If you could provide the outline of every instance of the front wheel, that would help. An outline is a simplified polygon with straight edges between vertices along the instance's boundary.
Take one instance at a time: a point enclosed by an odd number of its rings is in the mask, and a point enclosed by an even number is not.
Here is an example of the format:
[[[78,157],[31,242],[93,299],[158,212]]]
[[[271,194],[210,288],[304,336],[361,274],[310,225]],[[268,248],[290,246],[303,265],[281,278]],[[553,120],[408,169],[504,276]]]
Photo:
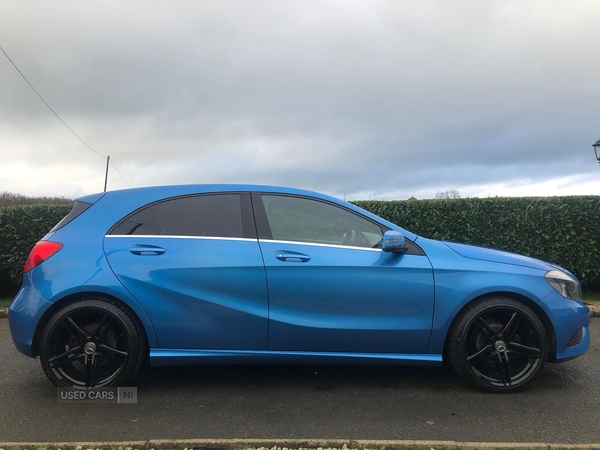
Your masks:
[[[56,313],[50,320],[42,333],[40,345],[40,360],[46,376],[57,386],[78,389],[103,388],[113,386],[122,386],[138,372],[145,355],[146,346],[140,326],[127,310],[107,299],[86,299],[68,305]]]
[[[524,304],[509,298],[496,297],[485,299],[475,303],[462,312],[456,319],[450,331],[448,339],[448,357],[455,371],[465,380],[476,387],[491,392],[504,392],[517,390],[531,382],[542,369],[547,358],[549,345],[547,335],[543,325],[535,313]]]

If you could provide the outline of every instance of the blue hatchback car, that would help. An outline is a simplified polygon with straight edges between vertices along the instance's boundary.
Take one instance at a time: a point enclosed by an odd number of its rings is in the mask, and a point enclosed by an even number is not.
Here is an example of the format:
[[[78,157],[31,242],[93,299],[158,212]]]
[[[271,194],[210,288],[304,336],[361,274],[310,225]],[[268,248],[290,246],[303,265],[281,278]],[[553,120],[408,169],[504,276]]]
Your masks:
[[[102,193],[78,199],[71,212],[34,247],[25,266],[23,284],[9,310],[12,338],[19,351],[30,357],[39,357],[45,374],[54,384],[83,390],[126,384],[138,371],[147,357],[154,366],[204,364],[278,363],[440,365],[445,358],[462,378],[480,389],[496,392],[513,391],[531,382],[547,362],[563,362],[581,355],[589,348],[590,311],[581,301],[581,285],[573,275],[558,266],[515,254],[422,238],[351,204],[318,193],[274,187],[239,185],[193,185],[144,188]]]

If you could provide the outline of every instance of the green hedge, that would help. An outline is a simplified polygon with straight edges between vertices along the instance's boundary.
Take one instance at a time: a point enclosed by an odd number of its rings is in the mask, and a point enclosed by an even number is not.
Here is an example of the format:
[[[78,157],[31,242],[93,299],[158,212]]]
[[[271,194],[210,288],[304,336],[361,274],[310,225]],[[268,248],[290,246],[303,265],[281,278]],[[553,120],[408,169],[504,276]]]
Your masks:
[[[28,205],[24,206],[15,206],[0,208],[0,272],[3,272],[4,278],[8,275],[15,284],[20,284],[22,277],[23,267],[30,252],[35,243],[48,233],[71,209],[73,205]],[[4,286],[3,291],[9,291],[11,287]]]
[[[514,252],[538,258],[561,265],[576,274],[584,285],[598,287],[600,283],[600,196],[575,196],[569,197],[467,199],[403,201],[359,201],[355,204],[419,235],[430,238],[472,244]],[[31,205],[0,208],[0,276],[8,274],[15,284],[20,284],[23,266],[33,245],[70,211],[71,205]]]
[[[597,285],[600,281],[600,196],[571,196],[566,197],[496,198],[479,199],[475,198],[443,200],[391,201],[356,201],[356,205],[382,217],[414,233],[429,238],[471,244],[523,254],[557,264],[573,272],[586,285]]]

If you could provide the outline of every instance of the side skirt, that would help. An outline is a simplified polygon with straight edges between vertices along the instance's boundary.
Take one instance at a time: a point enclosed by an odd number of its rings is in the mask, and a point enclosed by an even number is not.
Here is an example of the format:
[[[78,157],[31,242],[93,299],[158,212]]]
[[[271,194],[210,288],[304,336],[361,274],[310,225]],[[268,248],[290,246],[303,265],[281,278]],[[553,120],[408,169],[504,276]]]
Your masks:
[[[392,354],[358,353],[310,352],[267,351],[245,350],[194,350],[158,349],[150,349],[150,362],[153,367],[196,365],[254,364],[314,364],[369,365],[420,366],[440,366],[442,362],[442,355],[436,354]]]

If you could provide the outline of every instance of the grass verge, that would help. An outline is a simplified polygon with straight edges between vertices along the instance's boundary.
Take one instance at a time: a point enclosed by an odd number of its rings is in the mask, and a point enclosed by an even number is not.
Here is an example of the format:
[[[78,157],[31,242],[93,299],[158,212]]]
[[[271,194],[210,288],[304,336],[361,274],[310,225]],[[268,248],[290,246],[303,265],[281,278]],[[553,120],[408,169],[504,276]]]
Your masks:
[[[8,308],[10,304],[12,301],[12,299],[8,299],[9,298],[5,299],[0,299],[0,308]]]
[[[596,302],[600,303],[600,292],[597,291],[585,290],[583,292],[583,301],[590,302]]]

